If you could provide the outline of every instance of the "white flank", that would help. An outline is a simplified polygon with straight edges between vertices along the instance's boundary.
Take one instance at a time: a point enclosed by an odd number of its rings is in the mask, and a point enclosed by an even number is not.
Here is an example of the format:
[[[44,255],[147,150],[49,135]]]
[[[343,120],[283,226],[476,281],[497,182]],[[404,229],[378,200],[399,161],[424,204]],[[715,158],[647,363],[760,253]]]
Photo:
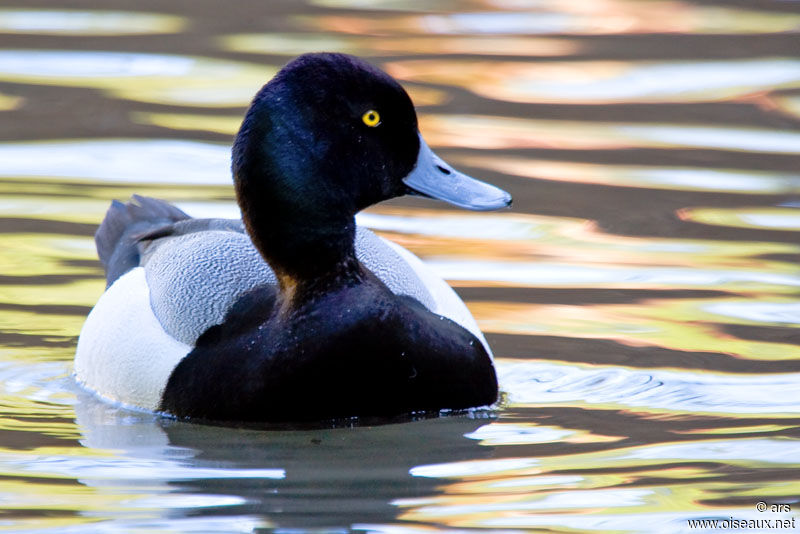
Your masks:
[[[101,297],[87,318],[80,335],[75,358],[75,374],[78,381],[86,387],[105,398],[131,406],[157,411],[165,387],[170,374],[183,357],[190,352],[191,347],[176,340],[166,333],[152,311],[149,299],[149,290],[143,268],[139,267],[128,272],[117,280]]]

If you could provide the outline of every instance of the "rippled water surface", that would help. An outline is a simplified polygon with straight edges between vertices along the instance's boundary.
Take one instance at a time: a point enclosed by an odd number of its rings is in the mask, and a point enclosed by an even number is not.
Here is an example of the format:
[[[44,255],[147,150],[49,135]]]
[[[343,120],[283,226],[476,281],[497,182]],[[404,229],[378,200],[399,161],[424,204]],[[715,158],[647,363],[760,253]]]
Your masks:
[[[12,532],[188,532],[319,531],[422,532],[470,529],[570,532],[702,532],[692,520],[711,519],[793,531],[800,501],[800,6],[794,1],[516,0],[193,2],[37,0],[4,4],[0,11],[0,488],[0,530]],[[416,198],[391,201],[360,214],[358,221],[414,251],[457,288],[494,347],[504,400],[490,412],[377,426],[287,431],[218,428],[171,421],[102,404],[79,389],[71,377],[72,356],[82,322],[104,287],[91,236],[110,201],[136,192],[168,199],[195,215],[237,216],[229,175],[229,145],[250,96],[292,56],[319,49],[364,55],[402,81],[417,103],[423,135],[449,162],[513,192],[512,211],[474,214]]]

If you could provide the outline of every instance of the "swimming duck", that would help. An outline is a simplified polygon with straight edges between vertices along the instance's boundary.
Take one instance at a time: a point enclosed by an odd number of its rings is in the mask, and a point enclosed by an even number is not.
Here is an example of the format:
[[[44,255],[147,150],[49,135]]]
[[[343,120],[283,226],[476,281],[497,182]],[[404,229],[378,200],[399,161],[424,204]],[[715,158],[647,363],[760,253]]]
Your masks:
[[[80,383],[102,397],[130,406],[198,420],[271,422],[320,420],[356,416],[382,416],[483,406],[496,402],[498,389],[490,348],[462,301],[413,254],[355,224],[355,213],[371,205],[406,193],[432,197],[472,210],[491,210],[511,205],[509,193],[460,173],[439,158],[420,137],[414,106],[404,89],[388,74],[360,59],[342,54],[305,54],[290,62],[254,96],[231,150],[233,178],[242,220],[194,219],[164,201],[135,195],[126,203],[113,201],[95,236],[99,257],[106,270],[107,288],[87,318],[80,335],[75,358],[75,376]]]

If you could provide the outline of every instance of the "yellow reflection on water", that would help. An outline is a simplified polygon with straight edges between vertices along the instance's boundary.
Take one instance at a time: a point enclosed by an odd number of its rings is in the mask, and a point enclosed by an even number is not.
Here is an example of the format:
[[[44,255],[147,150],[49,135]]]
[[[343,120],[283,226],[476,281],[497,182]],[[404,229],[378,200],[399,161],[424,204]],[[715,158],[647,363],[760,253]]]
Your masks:
[[[60,221],[66,221],[78,223],[95,223],[102,218],[108,206],[108,202],[104,199],[100,200],[84,198],[61,198],[56,202],[42,202],[41,197],[35,197],[25,194],[24,185],[19,181],[10,182],[0,182],[0,194],[4,193],[8,194],[12,188],[15,194],[6,196],[0,199],[0,217],[30,218],[39,220]],[[42,183],[29,183],[28,186],[42,192]],[[74,190],[74,184],[66,184],[65,190]],[[18,244],[23,247],[23,242]],[[14,239],[10,235],[8,239]]]
[[[683,430],[676,430],[675,433],[682,434],[700,434],[704,435],[719,434],[733,434],[756,433],[760,433],[773,432],[793,428],[790,426],[771,424],[763,424],[765,425],[741,426],[736,426],[717,428],[718,427]]]
[[[50,274],[58,274],[67,275],[85,272],[85,268],[69,266],[69,260],[78,260],[95,259],[94,244],[90,236],[83,238],[48,235],[43,236],[31,233],[14,233],[12,234],[3,234],[3,242],[6,253],[0,256],[0,264],[3,274],[9,276],[30,276]]]
[[[7,333],[15,333],[39,335],[51,340],[71,342],[76,334],[80,329],[85,319],[84,315],[64,314],[44,314],[37,311],[15,310],[0,310],[0,329]],[[0,286],[0,299],[5,295],[4,286]],[[64,287],[58,287],[57,291],[62,292]],[[2,302],[8,302],[5,298]],[[62,304],[63,300],[56,304]],[[100,291],[104,288],[100,286]]]
[[[58,292],[54,292],[53,287],[43,286],[13,286],[5,285],[0,287],[0,302],[23,302],[33,305],[54,305],[68,303],[83,306],[93,306],[105,288],[104,282],[98,278],[90,280],[81,280],[64,284],[58,288]]]
[[[81,436],[73,421],[74,412],[67,406],[48,402],[31,402],[23,399],[23,397],[36,394],[35,387],[31,387],[26,390],[17,390],[10,394],[0,394],[0,407],[2,407],[2,414],[0,418],[0,431],[26,431],[57,438],[78,440]],[[0,457],[2,457],[2,448],[0,448]],[[6,380],[10,380],[5,372]]]
[[[790,342],[770,342],[741,339],[721,331],[715,321],[728,322],[728,318],[710,316],[705,308],[726,299],[710,299],[695,301],[690,299],[670,300],[645,300],[641,304],[571,305],[543,305],[502,302],[470,302],[469,307],[483,332],[532,335],[556,335],[574,338],[613,340],[624,345],[639,347],[658,347],[689,352],[721,353],[756,361],[800,359],[800,346]],[[531,341],[531,351],[535,352],[535,341]],[[758,324],[771,324],[765,320]]]
[[[102,479],[113,480],[113,470],[110,463],[116,455],[112,452],[78,446],[68,447],[47,446],[25,451],[0,449],[0,462],[3,480],[0,484],[0,495],[14,497],[4,508],[25,518],[25,527],[30,528],[53,529],[79,528],[81,524],[89,528],[101,518],[111,513],[122,517],[147,519],[160,516],[158,505],[153,502],[144,486],[129,482],[115,485],[114,491],[108,491]],[[105,470],[107,474],[94,485],[86,484],[82,476],[97,478],[96,470]],[[30,425],[27,431],[34,432],[38,429],[36,425]],[[47,487],[48,491],[43,491],[43,484]],[[73,439],[81,437],[78,432]],[[72,423],[73,433],[77,429]]]
[[[776,97],[774,99],[775,104],[779,110],[788,115],[795,117],[800,117],[800,96],[785,95]]]
[[[441,494],[423,499],[402,499],[395,501],[406,521],[434,522],[457,528],[541,528],[563,530],[633,531],[632,524],[643,522],[681,532],[692,510],[700,517],[716,516],[750,518],[759,516],[753,504],[765,497],[786,498],[797,493],[800,487],[797,482],[732,484],[724,474],[761,468],[779,469],[793,465],[788,454],[771,455],[785,444],[778,437],[736,441],[714,439],[643,445],[624,444],[603,448],[595,452],[574,451],[570,454],[546,454],[531,458],[520,457],[476,462],[473,469],[477,476],[460,475],[457,480],[450,480],[446,464],[431,472],[442,480]],[[506,471],[482,470],[480,463],[503,462],[522,464],[526,461],[535,463],[536,469]],[[732,500],[748,504],[729,505]],[[457,473],[459,464],[452,464]]]
[[[191,56],[121,52],[50,50],[0,50],[0,80],[9,82],[100,89],[115,97],[131,100],[185,106],[245,106],[258,89],[278,71],[275,67]]]
[[[120,512],[120,502],[137,498],[135,489],[128,494],[110,493],[85,486],[69,479],[61,480],[51,477],[31,478],[29,474],[17,476],[6,471],[1,473],[5,479],[0,485],[0,495],[13,496],[13,503],[4,507],[7,513],[24,519],[26,529],[48,531],[58,531],[62,529],[79,528],[83,524],[88,530],[99,521],[95,515],[106,514],[110,511]],[[38,458],[32,455],[27,461],[36,462]],[[48,491],[42,491],[43,484],[47,485]],[[78,509],[82,513],[74,513]]]
[[[6,111],[16,109],[21,105],[24,100],[22,97],[16,96],[7,95],[0,93],[0,111]]]
[[[582,443],[615,442],[625,438],[619,435],[601,434],[584,430],[570,429],[565,429],[520,421],[513,422],[494,422],[483,426],[476,431],[464,437],[477,440],[483,446],[522,445],[546,443]]]
[[[232,135],[236,133],[241,125],[242,119],[240,116],[213,116],[193,114],[161,113],[141,112],[136,112],[131,115],[131,119],[135,122],[142,124],[150,124],[174,130],[204,131]]]
[[[759,207],[750,209],[744,208],[733,209],[713,208],[684,208],[679,212],[682,219],[711,225],[741,228],[753,228],[775,230],[796,231],[800,230],[800,208],[777,208]],[[800,182],[797,189],[800,191]]]

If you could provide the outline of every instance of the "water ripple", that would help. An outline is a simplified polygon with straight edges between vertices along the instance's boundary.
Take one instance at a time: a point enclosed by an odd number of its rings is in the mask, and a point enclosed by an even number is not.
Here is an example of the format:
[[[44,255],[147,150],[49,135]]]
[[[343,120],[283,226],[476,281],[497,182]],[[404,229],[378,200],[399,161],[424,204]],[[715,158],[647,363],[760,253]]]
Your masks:
[[[501,388],[507,392],[509,403],[535,405],[540,404],[584,402],[588,404],[611,404],[674,411],[750,414],[777,414],[800,413],[800,398],[797,393],[800,389],[800,375],[793,373],[765,375],[729,375],[680,371],[655,370],[642,371],[616,367],[604,368],[498,359],[497,366]]]

